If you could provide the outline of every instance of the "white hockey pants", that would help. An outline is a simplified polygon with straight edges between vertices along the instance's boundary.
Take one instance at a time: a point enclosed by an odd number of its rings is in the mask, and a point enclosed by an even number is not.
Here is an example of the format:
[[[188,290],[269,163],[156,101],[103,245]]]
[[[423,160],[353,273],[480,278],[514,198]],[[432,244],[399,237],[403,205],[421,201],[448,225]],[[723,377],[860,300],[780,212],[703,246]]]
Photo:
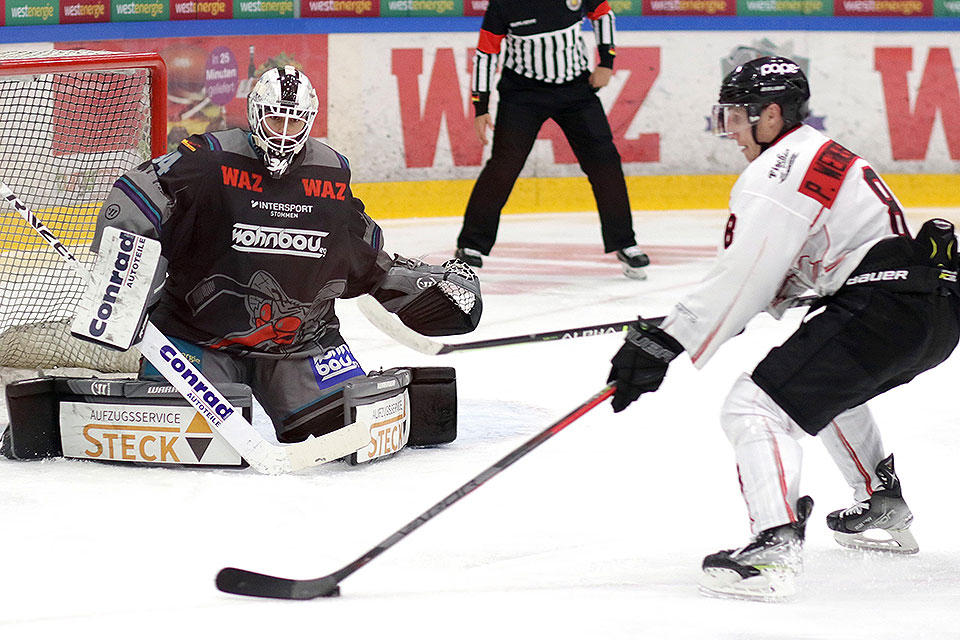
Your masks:
[[[797,440],[806,434],[769,396],[754,383],[748,374],[743,374],[736,381],[724,404],[721,414],[721,424],[734,449],[742,493],[747,507],[752,533],[756,534],[769,528],[796,521],[796,505],[799,495],[802,449]],[[867,405],[859,405],[837,416],[819,435],[847,482],[854,490],[856,500],[866,499],[878,484],[874,470],[876,465],[884,456],[880,434]]]

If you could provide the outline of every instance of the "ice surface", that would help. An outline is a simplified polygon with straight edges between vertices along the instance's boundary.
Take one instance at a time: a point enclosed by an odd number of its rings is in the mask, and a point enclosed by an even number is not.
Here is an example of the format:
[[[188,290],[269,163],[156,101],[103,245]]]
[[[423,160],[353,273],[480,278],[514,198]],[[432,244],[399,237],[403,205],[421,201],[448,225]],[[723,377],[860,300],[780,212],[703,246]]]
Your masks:
[[[0,638],[13,639],[66,637],[131,638],[516,638],[690,638],[759,640],[769,638],[960,638],[960,519],[952,491],[960,445],[955,396],[960,366],[957,358],[872,402],[888,450],[894,451],[922,552],[911,558],[843,551],[823,524],[826,512],[851,504],[852,495],[816,438],[806,438],[802,491],[814,497],[800,596],[781,605],[707,599],[695,589],[703,555],[745,543],[749,533],[730,448],[718,425],[719,407],[734,378],[789,335],[803,314],[792,310],[781,323],[761,315],[698,373],[683,356],[674,363],[662,388],[616,416],[604,403],[343,582],[341,598],[303,602],[257,600],[221,594],[212,585],[217,570],[227,565],[298,578],[318,577],[347,564],[527,439],[602,389],[619,335],[428,356],[404,349],[370,327],[349,301],[339,305],[346,338],[367,370],[395,366],[445,365],[457,367],[461,437],[442,448],[411,450],[380,464],[353,468],[337,463],[282,477],[265,477],[254,472],[140,468],[75,461],[0,462]],[[624,278],[614,258],[601,254],[596,214],[506,216],[497,246],[480,272],[484,294],[484,318],[476,333],[453,340],[474,340],[623,320],[639,314],[660,316],[708,268],[725,219],[720,212],[636,213],[637,236],[653,260],[645,283]],[[439,263],[452,253],[459,219],[384,221],[387,249]],[[262,415],[256,426],[270,432]]]

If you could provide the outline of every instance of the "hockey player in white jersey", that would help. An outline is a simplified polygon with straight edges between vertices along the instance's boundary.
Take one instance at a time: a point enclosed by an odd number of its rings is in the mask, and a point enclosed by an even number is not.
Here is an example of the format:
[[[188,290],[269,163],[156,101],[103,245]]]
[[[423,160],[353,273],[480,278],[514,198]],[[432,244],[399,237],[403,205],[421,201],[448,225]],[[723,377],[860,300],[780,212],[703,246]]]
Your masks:
[[[841,545],[913,554],[919,548],[909,530],[913,516],[903,498],[891,455],[886,455],[867,401],[947,359],[960,337],[960,297],[956,283],[957,249],[953,226],[945,220],[929,220],[912,240],[896,198],[867,162],[803,122],[810,94],[807,79],[797,63],[782,57],[764,57],[739,66],[724,79],[714,111],[715,134],[735,140],[749,163],[733,187],[721,254],[701,284],[678,302],[659,328],[641,319],[613,359],[610,380],[618,383],[612,407],[619,412],[638,397],[659,387],[670,361],[685,350],[697,368],[703,367],[721,345],[744,329],[749,320],[764,309],[778,319],[796,296],[812,290],[819,298],[795,334],[765,357],[751,375],[743,374],[734,384],[722,409],[721,424],[733,448],[753,538],[744,546],[705,557],[700,589],[707,595],[778,600],[794,594],[800,569],[805,526],[813,505],[812,498],[799,496],[802,451],[797,439],[806,434],[819,436],[854,492],[855,506],[828,514],[827,524]]]

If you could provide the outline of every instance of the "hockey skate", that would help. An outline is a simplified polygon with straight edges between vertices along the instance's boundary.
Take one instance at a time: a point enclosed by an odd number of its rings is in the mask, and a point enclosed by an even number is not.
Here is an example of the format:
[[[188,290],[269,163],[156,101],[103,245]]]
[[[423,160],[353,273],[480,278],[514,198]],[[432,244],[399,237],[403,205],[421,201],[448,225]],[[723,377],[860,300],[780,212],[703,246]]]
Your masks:
[[[786,600],[796,594],[795,578],[802,572],[802,551],[806,523],[813,506],[813,501],[808,495],[798,500],[797,507],[798,521],[764,530],[755,536],[749,544],[738,549],[720,551],[706,557],[702,566],[704,574],[700,582],[699,588],[702,594],[713,597],[753,600],[774,602]]]
[[[827,526],[834,531],[834,538],[841,546],[854,549],[883,551],[900,554],[911,554],[919,552],[917,542],[909,529],[914,517],[902,496],[900,482],[894,470],[894,459],[892,454],[877,464],[876,472],[884,487],[874,491],[870,498],[846,509],[834,511],[826,516]]]
[[[622,266],[623,272],[629,278],[640,280],[645,280],[647,277],[643,268],[651,263],[648,257],[638,246],[635,245],[615,251],[616,255]]]
[[[454,254],[454,258],[462,261],[471,267],[477,268],[481,268],[483,264],[482,255],[478,250],[467,248],[457,248]]]

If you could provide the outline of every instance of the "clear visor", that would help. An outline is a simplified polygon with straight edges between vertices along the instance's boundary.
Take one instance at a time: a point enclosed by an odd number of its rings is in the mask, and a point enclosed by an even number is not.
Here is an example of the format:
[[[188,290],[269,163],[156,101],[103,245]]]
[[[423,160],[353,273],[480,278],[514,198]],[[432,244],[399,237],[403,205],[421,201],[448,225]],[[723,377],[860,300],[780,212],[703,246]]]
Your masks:
[[[760,106],[755,104],[715,104],[713,108],[712,121],[714,135],[721,137],[732,137],[742,131],[751,127],[759,121]]]

